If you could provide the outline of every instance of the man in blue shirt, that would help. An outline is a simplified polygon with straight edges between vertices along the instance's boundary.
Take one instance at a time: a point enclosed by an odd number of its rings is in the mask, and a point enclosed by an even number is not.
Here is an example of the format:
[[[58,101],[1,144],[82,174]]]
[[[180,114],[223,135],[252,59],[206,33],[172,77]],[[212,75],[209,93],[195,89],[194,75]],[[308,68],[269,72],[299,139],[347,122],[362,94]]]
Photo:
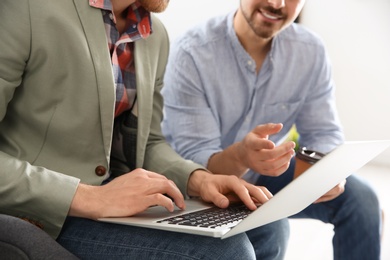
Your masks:
[[[276,193],[294,178],[295,161],[301,166],[303,162],[294,157],[294,143],[285,141],[290,129],[295,125],[299,134],[299,146],[325,154],[344,142],[344,137],[335,104],[335,91],[330,62],[321,39],[312,32],[293,22],[299,14],[305,1],[301,0],[284,1],[280,0],[241,0],[238,10],[225,16],[216,17],[190,30],[173,43],[166,73],[163,93],[165,100],[165,119],[163,125],[163,132],[174,148],[183,156],[205,166],[214,173],[235,175],[255,184],[266,186],[271,192]],[[364,181],[353,175],[320,198],[312,205],[294,217],[313,218],[334,225],[334,259],[380,259],[380,209],[376,194]]]

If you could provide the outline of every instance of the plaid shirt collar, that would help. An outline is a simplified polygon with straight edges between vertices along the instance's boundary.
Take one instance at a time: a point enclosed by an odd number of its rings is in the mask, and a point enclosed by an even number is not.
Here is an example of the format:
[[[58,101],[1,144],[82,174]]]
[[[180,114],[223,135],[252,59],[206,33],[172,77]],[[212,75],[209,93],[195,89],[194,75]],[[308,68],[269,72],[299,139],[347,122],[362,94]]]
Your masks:
[[[133,30],[129,28],[127,33],[129,34],[129,39],[130,37],[132,42],[140,38],[147,38],[151,33],[150,12],[148,12],[140,5],[138,1],[135,1],[129,8],[129,10],[127,17],[128,20],[137,20],[139,23],[138,29],[135,35]],[[104,10],[113,14],[113,9],[111,0],[89,0],[89,6]],[[116,22],[115,15],[113,15],[113,20],[115,24]]]
[[[112,11],[112,5],[111,0],[89,0],[89,2],[90,6],[101,9]]]
[[[140,39],[148,37],[151,33],[151,21],[150,12],[146,11],[137,1],[128,8],[126,19],[126,30],[120,35],[116,28],[116,23],[115,16],[112,11],[113,7],[112,6],[111,0],[89,0],[90,6],[102,10],[103,18],[105,25],[106,34],[108,42],[108,48],[110,52],[113,69],[113,73],[116,86],[116,93],[115,116],[119,115],[123,112],[133,107],[135,101],[136,95],[135,66],[133,58],[133,42]]]

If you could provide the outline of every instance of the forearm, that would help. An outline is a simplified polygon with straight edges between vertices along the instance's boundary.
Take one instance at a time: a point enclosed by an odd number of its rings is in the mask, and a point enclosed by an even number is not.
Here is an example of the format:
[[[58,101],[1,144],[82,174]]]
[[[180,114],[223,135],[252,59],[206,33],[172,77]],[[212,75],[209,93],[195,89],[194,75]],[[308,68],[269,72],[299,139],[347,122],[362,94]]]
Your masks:
[[[221,174],[234,175],[238,177],[242,177],[249,169],[243,162],[240,158],[238,150],[240,143],[235,143],[230,146],[224,150],[211,156],[208,162],[207,168],[212,172],[217,174]]]

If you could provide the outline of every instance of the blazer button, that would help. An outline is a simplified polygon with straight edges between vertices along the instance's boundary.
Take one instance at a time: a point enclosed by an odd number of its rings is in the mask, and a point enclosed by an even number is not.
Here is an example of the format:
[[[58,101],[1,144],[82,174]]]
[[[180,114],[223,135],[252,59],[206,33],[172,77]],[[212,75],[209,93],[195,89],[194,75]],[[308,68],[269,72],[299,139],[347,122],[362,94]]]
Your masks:
[[[98,176],[104,176],[106,173],[106,168],[103,166],[100,165],[96,167],[95,170],[95,174]]]

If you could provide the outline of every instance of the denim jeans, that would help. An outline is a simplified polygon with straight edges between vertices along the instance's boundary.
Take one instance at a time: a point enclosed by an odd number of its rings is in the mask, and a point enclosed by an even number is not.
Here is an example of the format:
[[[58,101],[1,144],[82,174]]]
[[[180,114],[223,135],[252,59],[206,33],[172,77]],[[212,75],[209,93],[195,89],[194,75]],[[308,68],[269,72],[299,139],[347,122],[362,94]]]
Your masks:
[[[334,228],[333,247],[334,260],[376,260],[380,259],[380,243],[381,217],[379,201],[374,191],[365,180],[355,175],[351,175],[347,180],[344,193],[330,201],[311,205],[298,214],[291,217],[294,218],[310,218],[319,220],[325,223],[333,224]],[[259,185],[266,186],[274,195],[292,180],[295,166],[295,160],[293,159],[288,170],[279,177],[271,177],[261,176],[258,182]]]
[[[286,249],[289,228],[286,220],[277,221],[251,231],[247,234],[243,233],[223,240],[216,238],[178,233],[124,225],[106,223],[85,219],[72,217],[68,217],[60,235],[57,240],[61,245],[77,256],[82,259],[106,260],[107,259],[168,259],[172,260],[177,259],[248,259],[283,259]],[[256,241],[253,246],[249,238],[251,238]]]

